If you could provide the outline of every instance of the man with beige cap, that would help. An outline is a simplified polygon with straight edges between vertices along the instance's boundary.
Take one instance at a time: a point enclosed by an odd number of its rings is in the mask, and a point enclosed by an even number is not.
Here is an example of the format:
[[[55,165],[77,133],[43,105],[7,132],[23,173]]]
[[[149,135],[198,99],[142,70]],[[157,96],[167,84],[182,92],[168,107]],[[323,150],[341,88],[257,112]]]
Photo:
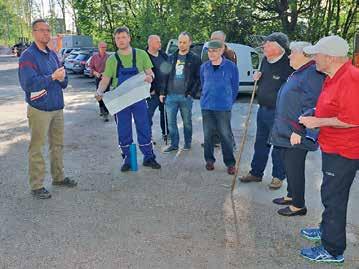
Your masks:
[[[318,139],[322,152],[322,161],[323,181],[321,187],[321,197],[324,208],[322,216],[322,221],[319,228],[310,228],[301,230],[301,235],[310,240],[321,240],[321,245],[315,247],[302,249],[301,254],[304,258],[317,262],[336,263],[344,263],[344,258],[343,254],[346,247],[346,218],[350,189],[359,166],[359,69],[355,68],[347,57],[349,47],[347,42],[339,36],[328,36],[319,40],[315,45],[304,48],[304,52],[314,56],[317,70],[325,73],[327,77],[317,103],[314,116],[300,117],[300,123],[309,128],[320,128],[319,139]]]

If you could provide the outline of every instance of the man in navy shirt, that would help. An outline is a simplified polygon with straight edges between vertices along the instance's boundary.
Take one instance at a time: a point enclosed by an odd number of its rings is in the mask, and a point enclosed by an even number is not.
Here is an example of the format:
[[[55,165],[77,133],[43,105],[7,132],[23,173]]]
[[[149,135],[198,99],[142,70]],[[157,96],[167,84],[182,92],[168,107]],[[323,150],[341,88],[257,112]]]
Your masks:
[[[46,21],[42,19],[37,19],[32,24],[32,32],[34,41],[30,47],[22,53],[19,62],[19,78],[21,86],[25,93],[26,101],[28,104],[27,116],[31,133],[31,138],[29,148],[29,177],[32,193],[36,198],[45,199],[51,198],[51,194],[45,189],[43,184],[45,175],[45,162],[43,157],[42,150],[48,135],[50,153],[52,184],[62,186],[73,187],[77,185],[75,181],[64,176],[63,167],[64,122],[63,111],[64,106],[63,89],[67,87],[68,81],[64,68],[60,66],[59,61],[55,52],[50,50],[47,45],[50,40],[50,28]]]

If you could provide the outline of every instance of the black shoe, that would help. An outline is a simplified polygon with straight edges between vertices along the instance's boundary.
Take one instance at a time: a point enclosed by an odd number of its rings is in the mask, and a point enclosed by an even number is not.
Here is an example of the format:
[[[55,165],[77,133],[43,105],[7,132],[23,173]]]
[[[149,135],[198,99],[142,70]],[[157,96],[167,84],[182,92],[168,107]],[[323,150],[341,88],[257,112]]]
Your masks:
[[[39,199],[47,199],[51,198],[51,194],[43,187],[43,188],[35,190],[32,190],[31,192],[33,196]]]
[[[169,146],[168,147],[164,149],[163,153],[169,153],[175,151],[179,150],[178,149],[178,147],[175,147],[171,145]]]
[[[126,164],[123,164],[121,168],[121,172],[126,172],[130,171],[131,167],[129,164],[125,163]]]
[[[109,117],[108,113],[103,115],[104,121],[105,122],[109,122]]]
[[[71,178],[65,177],[63,181],[54,181],[53,180],[52,185],[59,186],[69,187],[73,187],[77,186],[77,182],[74,180],[69,179]]]
[[[277,213],[283,216],[289,216],[287,217],[294,216],[303,216],[307,214],[307,208],[305,207],[297,211],[292,211],[289,207],[290,206],[280,209],[276,212],[279,212]]]
[[[158,163],[157,163],[155,159],[149,159],[151,160],[147,160],[143,162],[143,166],[147,167],[151,167],[153,169],[160,169],[161,167],[162,166]]]
[[[292,205],[292,200],[285,200],[284,197],[279,197],[281,198],[276,198],[271,201],[275,204],[282,205]]]
[[[99,113],[100,117],[101,117],[105,115],[105,111],[103,107],[100,107],[100,115]]]

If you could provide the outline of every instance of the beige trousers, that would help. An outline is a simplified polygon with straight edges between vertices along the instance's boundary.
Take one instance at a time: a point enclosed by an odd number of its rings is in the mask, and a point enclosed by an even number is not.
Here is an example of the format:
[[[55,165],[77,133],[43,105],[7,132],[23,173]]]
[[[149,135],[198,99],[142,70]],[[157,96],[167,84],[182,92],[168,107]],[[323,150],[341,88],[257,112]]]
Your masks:
[[[30,145],[28,150],[29,166],[29,176],[30,186],[32,190],[41,189],[43,185],[45,174],[45,163],[42,151],[46,141],[46,137],[48,136],[49,149],[50,153],[51,170],[51,174],[53,181],[63,181],[64,176],[63,173],[63,155],[64,133],[64,124],[63,109],[49,112],[39,110],[32,107],[28,106],[27,114],[31,135]]]

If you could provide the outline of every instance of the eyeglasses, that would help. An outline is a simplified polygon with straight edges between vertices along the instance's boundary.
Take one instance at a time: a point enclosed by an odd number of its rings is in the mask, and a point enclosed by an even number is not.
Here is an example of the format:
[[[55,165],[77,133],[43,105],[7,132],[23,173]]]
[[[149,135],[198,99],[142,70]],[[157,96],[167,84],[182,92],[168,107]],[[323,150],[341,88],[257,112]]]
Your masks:
[[[32,31],[34,31],[34,32],[49,33],[52,31],[49,29],[36,29]]]

